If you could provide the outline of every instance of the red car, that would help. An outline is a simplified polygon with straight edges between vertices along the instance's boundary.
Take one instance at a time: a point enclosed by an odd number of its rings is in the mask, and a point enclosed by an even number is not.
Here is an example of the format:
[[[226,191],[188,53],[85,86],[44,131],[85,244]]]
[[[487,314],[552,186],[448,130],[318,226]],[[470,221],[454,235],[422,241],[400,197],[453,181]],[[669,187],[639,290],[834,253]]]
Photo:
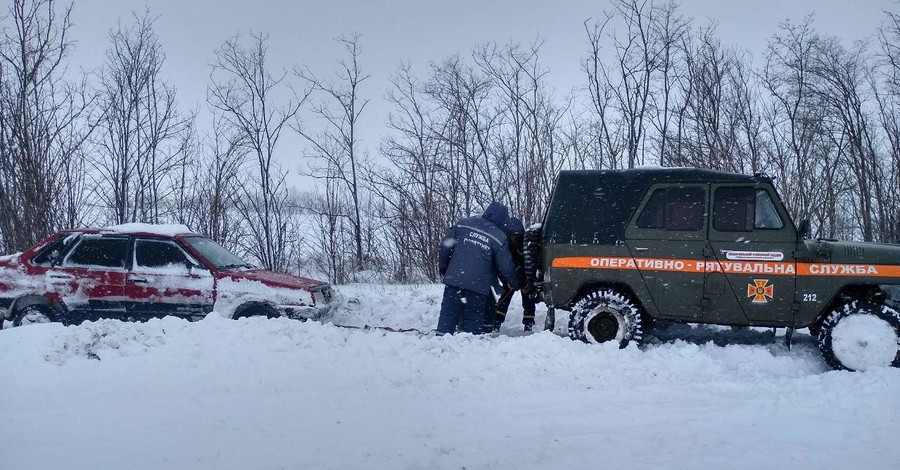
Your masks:
[[[20,254],[0,257],[0,327],[52,321],[73,324],[103,318],[114,318],[139,321],[169,315],[198,320],[213,311],[232,318],[249,316],[286,317],[301,319],[319,318],[334,306],[331,286],[323,282],[254,267],[207,237],[190,232],[185,226],[162,226],[143,224],[126,224],[102,229],[65,230],[52,236]]]

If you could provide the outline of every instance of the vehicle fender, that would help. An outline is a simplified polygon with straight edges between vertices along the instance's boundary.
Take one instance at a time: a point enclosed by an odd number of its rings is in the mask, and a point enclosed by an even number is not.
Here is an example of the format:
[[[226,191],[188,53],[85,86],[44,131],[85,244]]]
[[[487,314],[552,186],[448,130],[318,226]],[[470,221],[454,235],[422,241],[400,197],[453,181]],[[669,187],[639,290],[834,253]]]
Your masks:
[[[231,318],[235,318],[243,312],[248,309],[256,307],[264,307],[269,308],[277,312],[281,313],[278,309],[276,305],[268,301],[258,300],[245,299],[237,303],[230,316]]]
[[[812,318],[812,322],[807,320],[798,322],[797,328],[802,328],[812,326],[815,328],[823,323],[830,313],[844,303],[854,299],[873,301],[879,301],[887,296],[887,293],[877,285],[869,284],[851,284],[842,285],[831,298],[825,303],[823,308]]]
[[[567,310],[571,310],[575,303],[590,292],[605,288],[613,289],[629,297],[630,300],[645,313],[651,313],[647,305],[644,304],[629,284],[618,282],[607,282],[602,281],[586,283],[580,286],[575,296],[570,301],[566,308]]]
[[[277,310],[276,305],[272,302],[264,297],[259,295],[249,294],[241,294],[234,296],[230,295],[220,296],[216,299],[216,302],[213,307],[213,311],[225,318],[234,318],[241,313],[244,309],[260,306],[265,306]]]
[[[13,312],[32,305],[40,305],[50,307],[56,314],[58,319],[62,320],[65,319],[68,310],[64,303],[60,300],[55,299],[51,297],[42,295],[26,295],[18,298],[13,302],[8,311],[8,317],[11,317]]]

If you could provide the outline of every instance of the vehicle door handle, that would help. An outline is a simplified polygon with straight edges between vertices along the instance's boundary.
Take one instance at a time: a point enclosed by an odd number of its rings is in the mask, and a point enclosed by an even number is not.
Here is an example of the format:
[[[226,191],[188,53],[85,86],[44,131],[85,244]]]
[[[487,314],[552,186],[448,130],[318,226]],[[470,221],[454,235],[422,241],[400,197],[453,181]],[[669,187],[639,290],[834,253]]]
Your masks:
[[[635,251],[646,251],[650,249],[647,247],[634,247]]]
[[[73,280],[74,276],[67,274],[48,274],[49,279],[60,280]]]
[[[139,284],[137,283],[145,284],[149,281],[145,278],[128,278],[128,283],[134,284]]]

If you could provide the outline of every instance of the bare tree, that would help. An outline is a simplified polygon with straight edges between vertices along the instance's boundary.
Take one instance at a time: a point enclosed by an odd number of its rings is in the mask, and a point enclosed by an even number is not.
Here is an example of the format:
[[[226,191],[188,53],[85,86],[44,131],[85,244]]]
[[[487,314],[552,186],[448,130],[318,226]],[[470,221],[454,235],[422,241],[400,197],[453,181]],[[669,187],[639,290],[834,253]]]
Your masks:
[[[202,158],[196,160],[193,165],[186,166],[180,180],[182,185],[178,192],[180,196],[179,221],[186,224],[201,233],[226,246],[237,247],[240,242],[242,227],[236,208],[242,182],[240,176],[248,152],[242,141],[243,136],[219,117],[214,117],[212,130],[203,143]]]
[[[69,38],[71,5],[59,11],[54,0],[12,0],[8,18],[13,24],[5,27],[0,43],[0,232],[4,251],[14,251],[24,249],[62,226],[77,223],[84,212],[79,203],[84,182],[79,173],[67,174],[63,170],[82,168],[82,145],[94,127],[89,115],[92,98],[86,93],[84,83],[69,83],[63,78],[66,60],[72,48]]]
[[[629,168],[655,160],[668,165],[670,130],[678,119],[676,96],[677,89],[684,76],[684,64],[681,58],[682,46],[689,32],[690,22],[678,13],[678,5],[672,1],[658,2],[651,0],[611,0],[611,8],[605,11],[601,20],[584,22],[589,47],[587,56],[582,62],[582,68],[587,76],[589,97],[595,120],[594,130],[599,161],[603,166]],[[608,50],[615,60],[606,64],[604,54]]]
[[[679,134],[681,139],[678,146],[680,150],[673,163],[680,165],[695,166],[730,171],[743,171],[737,158],[740,153],[739,124],[736,113],[739,108],[736,102],[735,77],[740,61],[736,55],[724,48],[714,34],[714,30],[710,28],[702,31],[685,50],[685,76],[682,81],[684,101],[684,107],[680,115]]]
[[[490,202],[498,199],[499,186],[494,181],[496,173],[490,147],[497,117],[491,102],[493,84],[490,78],[481,73],[457,54],[431,65],[430,78],[424,83],[423,92],[433,104],[434,124],[432,132],[444,155],[441,160],[450,179],[444,197],[449,208],[453,211],[451,219],[470,215]]]
[[[314,263],[319,272],[323,272],[329,280],[338,284],[348,282],[351,274],[349,268],[353,250],[347,248],[353,246],[349,236],[351,232],[346,226],[348,222],[346,202],[341,196],[343,183],[332,168],[331,173],[327,172],[317,181],[324,184],[324,188],[319,187],[320,191],[306,195],[305,200],[301,201],[302,206],[312,214],[313,235],[312,244],[316,254],[313,258]]]
[[[386,97],[395,106],[387,122],[392,132],[382,143],[380,152],[392,163],[391,167],[372,174],[374,194],[388,207],[383,216],[389,227],[389,237],[396,245],[395,273],[397,279],[407,281],[418,268],[428,280],[439,280],[437,265],[438,245],[445,230],[452,223],[451,218],[456,211],[448,207],[445,193],[449,179],[440,152],[441,144],[432,129],[438,126],[432,122],[432,108],[423,92],[424,85],[413,75],[409,64],[402,64],[392,78],[392,88]]]
[[[603,59],[603,43],[605,39],[605,30],[614,15],[607,12],[602,20],[591,23],[588,19],[584,24],[589,46],[588,56],[582,61],[582,68],[587,78],[587,89],[592,117],[582,131],[591,136],[586,140],[576,139],[584,146],[589,146],[593,155],[591,167],[598,168],[617,168],[622,166],[620,159],[624,151],[624,140],[622,134],[621,120],[614,116],[613,100],[615,95],[614,87],[610,81],[610,73]]]
[[[884,208],[885,197],[884,176],[881,170],[873,133],[873,125],[869,98],[871,94],[867,84],[867,78],[875,74],[863,45],[858,45],[852,50],[845,49],[836,38],[820,38],[813,59],[811,71],[818,79],[811,91],[822,105],[822,109],[836,127],[831,137],[841,144],[840,149],[855,180],[853,185],[856,193],[851,199],[862,239],[868,241],[881,241],[881,231],[877,225],[886,217],[885,210],[895,211],[895,207]]]
[[[615,101],[625,128],[625,154],[627,167],[632,168],[645,162],[644,157],[646,134],[649,121],[650,102],[654,76],[658,70],[663,51],[653,26],[657,19],[658,9],[652,0],[618,0],[613,3],[613,7],[620,19],[624,22],[625,32],[621,37],[614,36],[613,41],[617,64],[615,79],[617,83],[613,86]],[[613,80],[613,76],[609,75],[607,81]]]
[[[893,211],[888,211],[883,225],[886,232],[885,240],[900,244],[900,208],[900,173],[900,14],[886,12],[886,22],[879,31],[878,37],[881,48],[880,60],[885,84],[884,89],[876,94],[879,110],[880,124],[886,139],[886,155],[884,164],[889,172],[885,182],[889,192],[887,196],[891,202],[887,207],[894,207]],[[873,86],[877,91],[879,87]]]
[[[484,74],[491,79],[493,92],[492,101],[497,104],[493,116],[492,140],[487,150],[493,157],[496,174],[494,181],[500,195],[505,191],[507,196],[501,199],[508,204],[513,213],[527,222],[540,221],[552,187],[554,175],[562,163],[559,124],[567,109],[557,106],[547,81],[548,70],[544,67],[539,58],[542,41],[535,41],[526,47],[513,42],[503,46],[489,43],[476,48],[473,58]]]
[[[332,78],[320,78],[308,68],[296,70],[297,75],[309,83],[313,93],[324,95],[324,99],[311,105],[313,113],[324,122],[324,129],[319,132],[308,131],[298,124],[296,129],[312,147],[311,153],[306,156],[320,162],[311,164],[311,176],[318,179],[326,179],[327,191],[336,191],[335,182],[339,183],[350,202],[348,216],[352,229],[355,251],[354,262],[356,270],[365,269],[365,253],[363,249],[363,221],[362,217],[363,191],[361,176],[363,160],[359,150],[358,133],[359,119],[370,100],[360,97],[360,87],[371,76],[364,73],[360,64],[361,49],[358,35],[336,39],[344,47],[346,56],[338,60],[339,69]],[[334,208],[333,199],[338,198],[339,194],[331,194],[325,207],[331,215]]]
[[[99,191],[99,197],[112,212],[110,219],[116,223],[136,221],[161,223],[171,178],[180,174],[186,158],[186,147],[191,138],[193,116],[182,116],[178,111],[175,90],[161,79],[160,74],[165,58],[153,27],[155,19],[146,11],[140,15],[134,14],[134,24],[126,27],[120,24],[109,32],[110,43],[105,68],[101,75],[104,118],[98,138],[99,158],[96,165],[101,186],[113,191]]]
[[[823,235],[834,237],[838,219],[838,194],[840,189],[833,178],[823,178],[825,185],[823,197],[814,198],[814,187],[821,185],[816,181],[822,169],[838,167],[831,160],[831,151],[823,152],[822,137],[825,133],[825,123],[819,106],[811,92],[815,78],[812,72],[812,60],[818,38],[812,26],[812,17],[807,17],[800,23],[784,22],[780,33],[770,38],[763,75],[764,85],[774,99],[769,120],[774,145],[771,165],[781,177],[778,181],[779,188],[793,214],[799,218],[809,218],[815,209],[813,201],[819,201],[818,207],[826,209],[818,221]]]
[[[654,93],[650,97],[652,110],[651,123],[654,128],[659,143],[656,151],[661,165],[666,166],[668,156],[672,153],[669,147],[670,132],[675,114],[678,87],[680,82],[685,79],[684,60],[682,55],[685,51],[682,46],[690,33],[689,28],[690,22],[678,13],[678,5],[671,1],[660,5],[651,25],[652,35],[658,43],[659,51],[657,61],[658,78]]]
[[[821,35],[812,28],[812,17],[801,23],[786,22],[770,44],[764,76],[765,85],[775,99],[771,120],[774,163],[784,177],[781,189],[794,213],[801,218],[811,216],[824,236],[882,241],[893,239],[896,228],[896,177],[890,147],[892,128],[897,124],[888,99],[891,80],[890,59],[885,58],[883,63],[887,69],[885,90],[877,78],[878,64],[870,53],[868,43],[858,43],[848,50],[837,38]]]
[[[237,208],[245,219],[250,238],[245,247],[268,269],[283,271],[290,266],[289,252],[291,237],[289,229],[291,212],[289,205],[290,196],[285,185],[284,176],[275,159],[277,145],[286,125],[295,118],[308,93],[298,97],[295,93],[281,105],[275,104],[283,98],[279,93],[294,92],[286,81],[287,71],[274,76],[267,63],[268,36],[263,34],[251,34],[248,46],[242,45],[240,36],[229,39],[216,50],[208,91],[208,101],[241,137],[241,143],[255,160],[256,188],[245,185]]]

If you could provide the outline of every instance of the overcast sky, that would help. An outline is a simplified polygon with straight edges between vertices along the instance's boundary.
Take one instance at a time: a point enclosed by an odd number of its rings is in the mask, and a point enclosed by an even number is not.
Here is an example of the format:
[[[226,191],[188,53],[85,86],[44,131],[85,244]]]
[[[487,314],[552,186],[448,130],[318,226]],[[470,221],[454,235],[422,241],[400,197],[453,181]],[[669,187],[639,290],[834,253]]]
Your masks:
[[[389,87],[388,79],[402,59],[420,67],[456,52],[467,53],[475,44],[490,41],[527,43],[539,37],[545,41],[541,54],[552,84],[562,95],[585,80],[578,64],[586,49],[583,23],[588,17],[598,18],[609,4],[603,0],[540,1],[526,0],[439,1],[431,0],[295,0],[153,0],[75,0],[73,37],[78,45],[70,66],[89,69],[102,64],[109,29],[120,19],[130,23],[132,11],[142,12],[147,5],[157,18],[156,29],[167,57],[162,76],[177,88],[180,103],[187,107],[203,106],[213,50],[235,33],[264,32],[270,33],[270,63],[278,69],[296,64],[306,65],[319,74],[331,71],[341,50],[332,38],[353,33],[361,34],[362,67],[373,76],[362,91],[374,100],[362,123],[369,128],[364,146],[375,152],[388,109],[382,98]],[[748,47],[759,66],[767,40],[786,18],[798,20],[814,12],[816,30],[852,41],[871,36],[884,19],[883,10],[900,11],[896,0],[682,0],[681,12],[699,23],[716,22],[723,42]]]

